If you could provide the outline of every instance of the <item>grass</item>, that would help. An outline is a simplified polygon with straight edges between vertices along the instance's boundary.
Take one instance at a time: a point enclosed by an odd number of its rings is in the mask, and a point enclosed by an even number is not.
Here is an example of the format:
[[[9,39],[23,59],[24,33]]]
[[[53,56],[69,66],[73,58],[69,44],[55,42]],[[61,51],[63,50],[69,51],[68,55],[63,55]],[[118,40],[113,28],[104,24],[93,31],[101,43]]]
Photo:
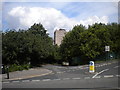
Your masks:
[[[103,60],[95,61],[95,63],[100,63],[109,61],[113,62],[111,61],[120,61],[120,59],[112,59],[108,60]]]

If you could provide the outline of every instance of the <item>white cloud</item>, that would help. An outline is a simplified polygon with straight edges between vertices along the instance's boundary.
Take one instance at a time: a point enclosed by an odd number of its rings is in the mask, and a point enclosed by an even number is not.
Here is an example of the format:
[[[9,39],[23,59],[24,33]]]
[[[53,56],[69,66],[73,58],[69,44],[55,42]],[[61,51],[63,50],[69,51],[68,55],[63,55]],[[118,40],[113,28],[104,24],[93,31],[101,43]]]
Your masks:
[[[95,23],[102,23],[107,24],[108,22],[108,17],[106,16],[99,17],[95,16],[91,16],[93,17],[90,17],[87,19],[83,21],[83,20],[80,21],[82,24],[86,26],[91,25]]]
[[[78,20],[71,18],[66,17],[62,12],[58,10],[53,8],[49,8],[35,7],[23,7],[19,6],[21,7],[16,7],[9,11],[11,12],[8,12],[9,18],[7,20],[10,26],[8,27],[17,29],[21,28],[20,29],[28,28],[35,23],[42,23],[45,28],[47,29],[50,34],[50,36],[54,37],[53,36],[53,33],[55,29],[62,28],[66,29],[67,30],[73,29],[72,28],[73,26],[77,24],[82,24],[86,26],[88,25],[92,25],[94,23],[99,22],[97,23],[101,22],[106,24],[107,22],[108,24],[108,18],[109,17],[105,16],[100,17],[96,16],[89,17],[85,20],[79,20],[78,18]]]

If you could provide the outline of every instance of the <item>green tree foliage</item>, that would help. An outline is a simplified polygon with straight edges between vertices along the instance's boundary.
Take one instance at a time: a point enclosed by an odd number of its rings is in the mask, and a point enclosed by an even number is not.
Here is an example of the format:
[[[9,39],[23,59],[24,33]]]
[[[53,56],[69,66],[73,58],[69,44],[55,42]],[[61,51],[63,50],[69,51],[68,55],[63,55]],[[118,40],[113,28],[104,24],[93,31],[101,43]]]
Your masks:
[[[54,45],[53,47],[53,42],[52,38],[50,38],[46,32],[48,31],[46,30],[45,29],[42,25],[43,24],[35,24],[32,26],[27,30],[20,30],[18,31],[12,30],[8,32],[2,34],[3,38],[3,46],[2,50],[3,56],[3,63],[6,64],[16,64],[20,65],[30,63],[33,65],[42,65],[40,64],[51,62],[49,58],[53,59],[54,49],[53,51]]]
[[[40,65],[44,63],[59,63],[64,61],[68,61],[71,62],[73,58],[77,60],[78,59],[80,58],[80,60],[83,64],[88,62],[90,60],[95,60],[95,58],[101,55],[105,54],[105,46],[108,45],[110,46],[110,52],[114,52],[120,55],[120,30],[118,29],[120,26],[120,24],[114,23],[106,25],[101,23],[97,24],[97,23],[93,25],[86,28],[82,25],[80,25],[74,26],[74,28],[66,34],[64,38],[60,47],[56,45],[53,45],[53,41],[51,37],[47,34],[47,29],[46,31],[42,24],[38,23],[40,24],[35,24],[32,26],[27,30],[18,30],[20,31],[13,30],[7,31],[9,32],[2,33],[2,58],[3,64],[18,65],[22,65],[30,63],[35,66]]]
[[[83,27],[85,26],[79,25],[75,26],[71,31],[67,33],[63,40],[63,41],[60,47],[61,57],[62,55],[63,60],[71,62],[69,61],[71,61],[73,57],[81,57],[79,58],[84,61],[81,62],[88,62],[89,60],[93,60],[98,56],[104,54],[105,54],[105,46],[109,45],[111,50],[110,51],[110,52],[114,52],[119,53],[120,43],[119,44],[120,40],[120,30],[118,30],[118,24],[114,23],[106,25],[101,23],[97,24],[97,23],[93,25],[88,27],[88,28]]]

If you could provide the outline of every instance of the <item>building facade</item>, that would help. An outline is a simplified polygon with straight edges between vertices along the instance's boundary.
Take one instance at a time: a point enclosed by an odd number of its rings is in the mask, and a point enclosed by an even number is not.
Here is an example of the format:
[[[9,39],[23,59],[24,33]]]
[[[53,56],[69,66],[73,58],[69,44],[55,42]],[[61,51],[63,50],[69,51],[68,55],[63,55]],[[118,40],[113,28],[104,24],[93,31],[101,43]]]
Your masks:
[[[60,30],[56,30],[54,33],[54,44],[57,44],[59,47],[61,43],[63,39],[63,38],[67,32],[66,31],[65,29],[58,29]]]

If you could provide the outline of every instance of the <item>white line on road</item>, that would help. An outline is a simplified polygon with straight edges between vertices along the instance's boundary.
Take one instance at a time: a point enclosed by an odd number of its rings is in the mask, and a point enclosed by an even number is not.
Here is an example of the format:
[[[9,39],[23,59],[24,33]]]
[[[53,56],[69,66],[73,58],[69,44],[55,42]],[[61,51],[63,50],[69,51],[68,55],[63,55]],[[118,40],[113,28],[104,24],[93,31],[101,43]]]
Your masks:
[[[63,80],[69,80],[71,78],[63,78]]]
[[[43,79],[45,80],[41,80],[44,81],[50,81],[52,79]]]
[[[115,75],[118,77],[120,77],[120,75]]]
[[[62,80],[60,79],[52,79],[55,80]]]
[[[118,68],[120,66],[116,66],[113,68]]]
[[[97,77],[93,77],[96,78],[101,78],[101,76],[95,76]]]
[[[56,72],[59,73],[64,73],[62,72]]]
[[[32,82],[37,82],[41,80],[39,80],[32,80]]]
[[[94,78],[98,75],[110,69],[106,69],[104,70],[103,70],[93,76],[92,78]]]
[[[90,79],[90,77],[86,77],[83,79]]]
[[[77,79],[81,79],[79,78],[71,78],[77,80]]]
[[[30,80],[24,80],[21,82],[30,82]]]
[[[104,75],[105,78],[109,78],[114,76],[113,75]]]

